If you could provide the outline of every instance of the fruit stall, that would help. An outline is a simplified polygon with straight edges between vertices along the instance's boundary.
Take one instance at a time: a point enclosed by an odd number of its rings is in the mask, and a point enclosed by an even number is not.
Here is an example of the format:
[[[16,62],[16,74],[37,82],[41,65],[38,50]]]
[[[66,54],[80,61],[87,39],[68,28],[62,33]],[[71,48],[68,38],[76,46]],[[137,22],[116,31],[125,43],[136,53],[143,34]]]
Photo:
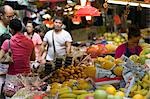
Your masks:
[[[149,34],[150,28],[141,30],[143,38],[140,41],[140,45],[143,50],[139,55],[131,55],[129,58],[123,55],[119,58],[115,58],[115,52],[117,47],[127,41],[128,37],[127,33],[110,32],[106,32],[100,35],[96,35],[89,40],[81,41],[76,41],[72,43],[72,53],[69,55],[57,58],[55,62],[47,63],[51,66],[47,67],[46,66],[40,70],[38,63],[34,64],[33,68],[35,68],[32,75],[28,77],[21,76],[20,75],[18,79],[20,80],[23,87],[12,96],[11,99],[150,99],[150,45],[148,41],[148,43],[144,42],[144,39],[150,38],[150,32]],[[132,6],[136,6],[140,5],[143,7],[149,8],[149,1],[145,0],[148,3],[130,2],[129,4]],[[105,3],[120,4],[120,2],[116,0],[105,0]],[[77,38],[85,38],[84,34],[79,33],[79,35],[76,34]],[[126,5],[129,3],[123,0],[121,5]],[[49,26],[53,24],[46,21],[43,22]],[[68,16],[67,9],[66,11]],[[88,32],[91,30],[87,30]],[[40,0],[43,1],[45,0]],[[54,1],[56,0],[51,0]]]
[[[124,42],[126,40],[121,40],[121,37],[114,38],[115,34],[111,34],[105,33],[106,39],[117,39],[113,41],[116,41],[106,44],[92,44],[88,46],[83,46],[73,47],[73,52],[70,56],[64,57],[61,62],[60,59],[56,59],[56,62],[51,66],[58,66],[54,70],[49,72],[48,74],[44,74],[46,70],[43,72],[39,73],[39,76],[35,75],[31,77],[33,79],[28,79],[24,77],[20,78],[25,87],[19,90],[11,99],[14,99],[26,96],[27,97],[22,99],[150,99],[150,71],[149,73],[150,66],[150,45],[143,42],[143,50],[139,56],[135,55],[130,56],[129,58],[124,55],[120,58],[115,59],[112,54],[109,54],[114,52],[116,47],[120,42]],[[109,38],[106,37],[109,36]]]

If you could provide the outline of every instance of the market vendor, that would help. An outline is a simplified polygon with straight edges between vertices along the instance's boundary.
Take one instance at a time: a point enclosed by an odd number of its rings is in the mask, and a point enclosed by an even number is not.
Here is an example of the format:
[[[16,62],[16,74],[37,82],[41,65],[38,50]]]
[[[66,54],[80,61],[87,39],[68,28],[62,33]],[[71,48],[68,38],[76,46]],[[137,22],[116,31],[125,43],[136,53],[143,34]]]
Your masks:
[[[115,58],[119,58],[123,55],[128,56],[126,57],[131,57],[129,56],[136,54],[134,55],[139,55],[142,50],[142,48],[143,47],[139,46],[139,41],[141,37],[141,34],[140,29],[133,25],[131,25],[128,29],[128,41],[125,43],[119,46],[118,47],[116,50],[115,54]]]

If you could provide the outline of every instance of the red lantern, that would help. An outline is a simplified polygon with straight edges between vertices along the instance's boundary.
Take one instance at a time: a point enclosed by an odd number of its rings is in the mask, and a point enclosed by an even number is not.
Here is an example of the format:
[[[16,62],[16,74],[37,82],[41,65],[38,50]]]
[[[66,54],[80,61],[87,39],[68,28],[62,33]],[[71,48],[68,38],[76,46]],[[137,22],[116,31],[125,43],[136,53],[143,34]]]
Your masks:
[[[73,16],[72,20],[73,24],[80,24],[81,22],[81,17],[77,16]]]

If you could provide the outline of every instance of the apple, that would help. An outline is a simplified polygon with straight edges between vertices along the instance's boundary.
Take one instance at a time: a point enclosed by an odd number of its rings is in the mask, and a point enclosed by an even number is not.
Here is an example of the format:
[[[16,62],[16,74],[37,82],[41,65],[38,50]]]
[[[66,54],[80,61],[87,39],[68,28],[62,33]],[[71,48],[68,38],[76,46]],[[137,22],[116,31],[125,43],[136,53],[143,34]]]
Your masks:
[[[150,48],[146,48],[142,50],[140,54],[140,57],[142,55],[146,55],[150,53]]]
[[[107,99],[107,95],[106,91],[102,90],[96,90],[94,93],[94,99]]]
[[[86,96],[85,99],[94,99],[94,96]]]
[[[149,59],[144,55],[140,55],[139,57],[139,61],[143,66],[145,64],[145,60]]]
[[[114,99],[123,99],[123,97],[116,95],[115,94]]]
[[[118,35],[115,33],[110,34],[113,36],[111,37],[116,37]]]
[[[107,99],[114,99],[114,95],[109,95],[108,94]]]

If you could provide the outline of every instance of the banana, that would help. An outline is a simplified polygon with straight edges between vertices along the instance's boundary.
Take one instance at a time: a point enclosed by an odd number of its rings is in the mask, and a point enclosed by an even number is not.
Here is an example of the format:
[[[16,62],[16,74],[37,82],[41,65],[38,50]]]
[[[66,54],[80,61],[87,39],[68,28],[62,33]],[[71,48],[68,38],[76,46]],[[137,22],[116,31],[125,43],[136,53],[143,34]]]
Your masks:
[[[69,87],[66,87],[59,89],[59,93],[60,95],[66,93],[71,93],[71,89]]]
[[[148,84],[149,86],[150,84],[150,80],[146,79],[142,79],[142,81]]]
[[[72,93],[65,93],[59,96],[60,99],[63,98],[76,98],[78,96]]]
[[[137,84],[141,85],[142,83],[143,82],[139,80],[138,79]]]
[[[134,84],[131,89],[131,92],[133,92],[137,90],[138,86],[137,84]]]
[[[137,92],[139,89],[140,91],[142,87],[140,87],[142,86],[138,84],[137,87]]]
[[[85,90],[73,90],[72,93],[77,95],[89,93]]]
[[[144,96],[147,95],[148,91],[149,90],[143,89],[142,90],[134,91],[135,94],[140,94]]]
[[[97,89],[102,90],[106,90],[106,88],[111,86],[113,85],[107,84],[103,85],[102,85],[97,88]]]
[[[148,84],[144,82],[141,84],[144,89],[148,88],[149,86],[149,84]]]
[[[125,92],[125,88],[119,88],[120,91]]]
[[[149,80],[149,75],[146,73],[144,77],[143,76],[142,81],[145,80]]]

